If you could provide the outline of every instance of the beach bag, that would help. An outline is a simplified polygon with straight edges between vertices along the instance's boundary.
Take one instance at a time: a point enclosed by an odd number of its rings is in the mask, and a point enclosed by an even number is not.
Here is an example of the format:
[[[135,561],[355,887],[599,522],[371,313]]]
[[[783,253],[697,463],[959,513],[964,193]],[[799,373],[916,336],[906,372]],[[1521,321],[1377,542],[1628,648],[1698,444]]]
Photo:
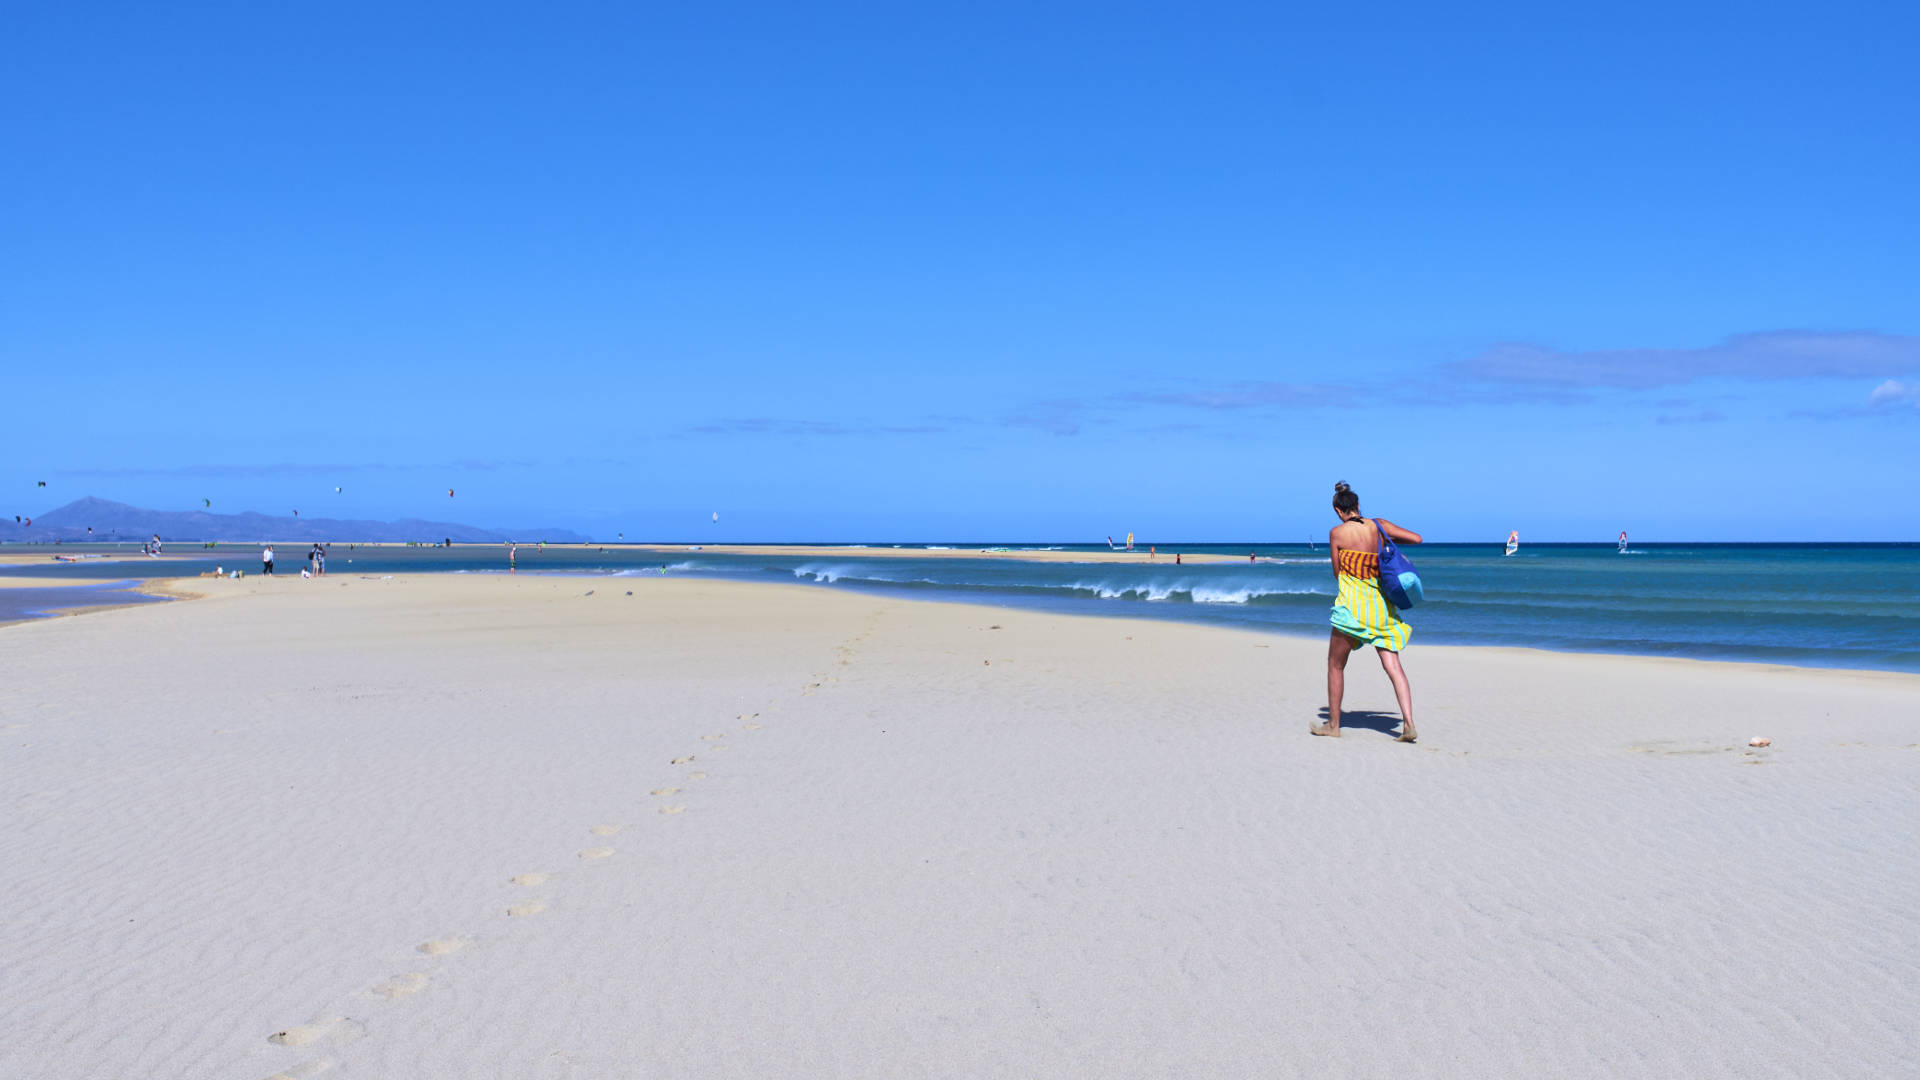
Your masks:
[[[1414,606],[1423,599],[1422,583],[1417,571],[1409,559],[1401,552],[1376,519],[1374,523],[1380,539],[1380,549],[1378,554],[1379,586],[1386,599],[1396,608],[1404,609]]]

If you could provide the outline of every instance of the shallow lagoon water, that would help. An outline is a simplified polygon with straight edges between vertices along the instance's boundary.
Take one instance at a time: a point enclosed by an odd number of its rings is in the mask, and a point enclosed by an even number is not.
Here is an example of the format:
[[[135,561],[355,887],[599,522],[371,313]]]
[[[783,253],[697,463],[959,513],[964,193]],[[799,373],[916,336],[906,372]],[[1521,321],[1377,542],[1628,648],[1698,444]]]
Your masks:
[[[71,587],[51,586],[44,588],[24,587],[0,589],[0,623],[47,617],[69,610],[140,603],[165,602],[166,598],[133,591],[139,583],[135,579],[111,583]]]

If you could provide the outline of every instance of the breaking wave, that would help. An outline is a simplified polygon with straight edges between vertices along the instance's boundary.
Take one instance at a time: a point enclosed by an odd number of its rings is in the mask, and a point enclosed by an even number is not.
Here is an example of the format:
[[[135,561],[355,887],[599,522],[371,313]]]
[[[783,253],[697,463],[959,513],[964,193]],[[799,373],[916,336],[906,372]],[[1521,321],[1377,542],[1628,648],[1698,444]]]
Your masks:
[[[810,562],[791,569],[795,579],[819,583],[994,592],[1131,601],[1238,605],[1288,602],[1286,598],[1330,595],[1330,589],[1271,581],[1248,581],[1245,573],[1211,579],[1201,575],[1151,575],[1132,580],[1118,577],[1093,578],[1062,576],[1048,581],[1045,567],[1032,567],[1025,575],[1009,567],[992,574],[896,573],[890,569],[862,563]]]

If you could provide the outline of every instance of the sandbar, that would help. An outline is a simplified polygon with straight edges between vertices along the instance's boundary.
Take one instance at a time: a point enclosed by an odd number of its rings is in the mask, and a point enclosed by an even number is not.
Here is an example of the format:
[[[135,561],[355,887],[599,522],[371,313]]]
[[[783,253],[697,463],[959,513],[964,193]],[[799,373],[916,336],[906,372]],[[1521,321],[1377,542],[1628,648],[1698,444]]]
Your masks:
[[[1394,744],[1391,693],[1369,655],[1354,657],[1344,738],[1315,739],[1325,643],[1234,628],[930,602],[811,587],[691,579],[338,574],[319,579],[188,579],[166,586],[200,599],[0,627],[0,863],[10,868],[8,915],[0,924],[0,1076],[1102,1076],[1886,1076],[1912,1073],[1920,1040],[1920,936],[1910,932],[1920,848],[1920,676],[1419,645],[1407,653],[1423,739]]]
[[[825,545],[751,545],[729,544],[677,545],[621,545],[620,550],[648,551],[663,554],[684,554],[692,550],[715,554],[822,557],[842,556],[894,558],[1005,559],[1024,561],[1072,563],[1128,563],[1173,565],[1178,547],[1152,552],[1144,545],[1134,550],[1059,550],[1012,547],[998,548],[871,545],[867,546]],[[1244,556],[1209,553],[1180,553],[1183,563],[1247,562]]]

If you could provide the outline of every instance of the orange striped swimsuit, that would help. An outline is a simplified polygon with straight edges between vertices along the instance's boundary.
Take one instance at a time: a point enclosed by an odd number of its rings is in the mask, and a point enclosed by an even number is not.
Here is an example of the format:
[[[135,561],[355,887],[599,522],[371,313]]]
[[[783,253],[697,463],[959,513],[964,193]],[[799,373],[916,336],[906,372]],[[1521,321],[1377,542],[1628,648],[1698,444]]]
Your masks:
[[[1335,553],[1335,565],[1338,587],[1338,596],[1330,616],[1332,626],[1356,642],[1393,652],[1402,651],[1410,639],[1412,628],[1398,617],[1397,611],[1381,592],[1378,585],[1378,554],[1342,548]]]

